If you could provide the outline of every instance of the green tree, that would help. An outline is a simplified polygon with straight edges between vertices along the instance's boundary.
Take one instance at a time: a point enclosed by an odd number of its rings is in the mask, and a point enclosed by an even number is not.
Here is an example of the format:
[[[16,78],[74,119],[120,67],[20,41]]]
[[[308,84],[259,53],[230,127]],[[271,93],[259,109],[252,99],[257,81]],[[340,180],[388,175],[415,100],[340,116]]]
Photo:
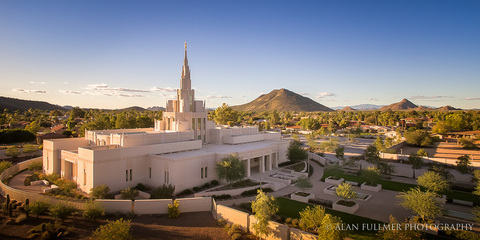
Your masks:
[[[224,102],[221,107],[217,108],[214,113],[214,119],[217,124],[219,124],[226,125],[229,121],[234,122],[236,122],[238,118],[238,112],[234,110],[226,104]]]
[[[417,152],[417,155],[423,157],[429,157],[427,152],[423,149],[419,149]]]
[[[17,147],[13,146],[10,147],[9,146],[5,152],[5,155],[12,158],[16,158],[20,155],[20,151]]]
[[[457,166],[457,170],[462,174],[465,174],[470,173],[473,171],[472,164],[470,160],[470,156],[466,155],[462,155],[464,156],[457,157],[458,161],[456,161]]]
[[[124,199],[135,200],[136,197],[139,196],[139,192],[138,190],[133,188],[128,187],[125,189],[121,190],[121,198]]]
[[[269,227],[269,221],[272,215],[273,215],[278,211],[278,207],[275,201],[274,197],[270,196],[259,189],[256,198],[252,203],[252,211],[255,215],[256,220],[254,224],[253,223],[253,228],[258,236],[262,237],[263,236],[268,237],[272,231]]]
[[[390,175],[395,172],[395,167],[394,165],[389,163],[385,161],[380,161],[379,163],[378,161],[377,168],[379,169],[380,173],[387,175]]]
[[[307,190],[312,188],[313,186],[310,179],[307,177],[302,176],[302,177],[297,178],[297,179],[294,186],[298,188],[303,192],[305,192]]]
[[[153,119],[148,116],[144,115],[140,116],[139,115],[136,119],[136,127],[141,128],[149,128],[154,126],[154,122]]]
[[[357,197],[357,192],[356,192],[351,184],[344,182],[343,181],[336,189],[336,194],[340,197],[344,199],[343,201],[343,205],[347,205],[348,201],[349,203],[348,199],[353,199]]]
[[[279,123],[280,119],[280,118],[279,114],[277,110],[274,110],[269,113],[269,122],[273,125],[277,125]]]
[[[296,141],[292,141],[287,151],[287,157],[290,161],[295,162],[299,162],[307,159],[308,157],[308,152],[303,149]]]
[[[400,223],[391,215],[390,214],[389,220],[389,224],[378,233],[378,234],[382,239],[387,240],[396,240],[400,239],[405,240],[414,240],[421,239],[421,233],[417,230],[409,226],[412,224],[407,221]]]
[[[98,240],[113,240],[111,239],[120,240],[133,240],[133,238],[130,232],[130,220],[125,220],[121,219],[114,221],[108,221],[107,219],[107,224],[101,226],[97,228],[93,234],[93,239]]]
[[[447,124],[443,121],[442,121],[435,123],[435,126],[433,126],[432,131],[433,133],[444,134],[445,134],[451,131],[451,126]]]
[[[2,171],[4,171],[9,168],[12,167],[12,163],[9,161],[4,160],[0,162],[0,174],[4,172]]]
[[[406,138],[406,142],[413,145],[422,147],[429,146],[433,144],[433,140],[432,139],[426,131],[420,130],[416,130],[412,131],[408,131],[404,133],[404,137]]]
[[[299,226],[302,230],[307,231],[311,230],[318,233],[318,239],[326,239],[337,240],[343,239],[344,235],[336,226],[341,225],[342,223],[340,218],[325,213],[325,209],[321,206],[317,205],[311,208],[309,206],[303,210],[299,213],[300,217]]]
[[[40,123],[36,120],[28,124],[25,128],[25,130],[26,130],[36,135],[40,130]]]
[[[107,198],[109,191],[110,193],[110,189],[107,185],[103,184],[104,185],[99,185],[94,187],[90,189],[90,195],[92,198],[99,199],[103,199]]]
[[[380,160],[379,152],[375,145],[368,145],[366,149],[363,154],[365,160],[368,162],[375,164],[377,164]]]
[[[471,149],[469,150],[476,149],[478,148],[476,144],[475,145],[475,141],[474,139],[462,138],[459,141],[459,142],[462,147],[462,148],[467,149]]]
[[[225,156],[221,160],[221,161],[216,164],[216,171],[219,178],[220,179],[225,179],[229,184],[243,179],[245,178],[245,168],[243,163],[240,159],[238,155],[234,154],[233,154]]]
[[[411,153],[408,158],[409,162],[412,166],[413,169],[420,169],[422,167],[423,163],[423,158],[420,156],[414,153]]]
[[[435,192],[430,191],[422,192],[419,187],[408,190],[410,191],[402,192],[396,197],[400,199],[400,205],[406,208],[411,210],[415,213],[420,216],[420,217],[425,224],[427,218],[432,219],[441,212],[442,207],[440,203],[435,200],[437,196]]]
[[[345,160],[344,155],[344,148],[343,146],[339,146],[341,147],[337,147],[335,150],[335,154],[337,155],[335,155],[338,159]]]
[[[63,222],[68,216],[70,216],[78,210],[72,205],[68,204],[68,205],[62,203],[58,203],[50,207],[50,215],[57,219],[58,219]]]
[[[366,184],[369,185],[373,186],[377,185],[377,184],[380,179],[380,170],[375,166],[371,166],[373,167],[367,167],[367,168],[362,170],[360,176],[364,179],[366,180]]]
[[[374,143],[373,143],[376,147],[378,151],[383,152],[385,150],[385,146],[383,141],[381,137],[377,137]]]
[[[97,218],[98,218],[105,215],[105,208],[99,203],[92,200],[91,201],[87,201],[85,205],[85,209],[82,214],[84,218],[90,219],[95,222]]]
[[[437,172],[439,174],[446,180],[450,183],[451,183],[454,181],[454,177],[450,172],[448,168],[444,165],[442,164],[440,164],[432,163],[428,170],[431,171]]]
[[[446,180],[439,174],[435,172],[431,171],[426,171],[422,176],[418,177],[417,181],[418,185],[419,185],[433,192],[438,194],[445,191],[449,188],[449,182]]]

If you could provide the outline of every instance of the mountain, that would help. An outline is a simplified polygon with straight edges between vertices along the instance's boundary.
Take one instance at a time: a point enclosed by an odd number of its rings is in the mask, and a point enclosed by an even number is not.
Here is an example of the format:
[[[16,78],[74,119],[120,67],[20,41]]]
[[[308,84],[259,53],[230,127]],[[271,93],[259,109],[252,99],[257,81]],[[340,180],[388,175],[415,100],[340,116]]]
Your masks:
[[[342,107],[341,111],[354,111],[357,110],[349,106],[347,106],[343,108]]]
[[[433,108],[425,106],[418,106],[418,107],[411,110],[420,111],[429,111],[434,110]]]
[[[116,110],[123,111],[133,111],[131,110],[142,112],[147,110],[143,108],[138,106],[131,106],[133,107],[129,107],[120,109],[116,109]]]
[[[286,89],[274,90],[267,94],[264,94],[252,101],[243,105],[231,106],[232,109],[240,111],[252,111],[259,112],[275,110],[280,111],[296,111],[298,112],[303,111],[307,112],[322,111],[333,111],[333,110],[309,98],[300,95]]]
[[[148,107],[147,110],[152,111],[163,111],[166,109],[163,107],[158,106],[154,106],[152,107]]]
[[[19,110],[21,111],[25,111],[31,108],[34,109],[38,109],[46,111],[59,110],[65,110],[64,108],[58,105],[54,105],[46,102],[40,101],[23,100],[19,99],[4,97],[0,96],[0,108],[1,110],[5,109],[9,109],[11,111]]]
[[[391,110],[395,111],[402,110],[406,110],[411,109],[418,108],[418,106],[414,104],[405,98],[403,100],[397,103],[391,104],[387,106],[382,107],[378,110],[383,111]]]
[[[451,107],[453,106],[448,105],[446,106],[444,106],[437,109],[435,110],[442,111],[451,111],[460,110],[462,109]]]
[[[383,107],[383,105],[365,104],[361,104],[357,105],[353,105],[348,107],[352,108],[356,110],[376,110],[382,107]],[[335,110],[340,110],[346,107],[344,106],[339,106],[331,108]]]

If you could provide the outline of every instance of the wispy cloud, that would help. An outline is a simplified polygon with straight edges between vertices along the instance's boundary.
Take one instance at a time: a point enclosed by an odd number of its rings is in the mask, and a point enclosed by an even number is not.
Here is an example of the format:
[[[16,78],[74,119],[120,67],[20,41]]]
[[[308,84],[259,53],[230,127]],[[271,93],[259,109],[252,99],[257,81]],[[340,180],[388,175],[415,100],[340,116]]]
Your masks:
[[[317,96],[317,98],[332,97],[336,96],[336,94],[327,92],[321,92],[323,93],[319,93]]]
[[[380,100],[372,97],[369,97],[368,100],[373,101],[378,101]]]
[[[209,95],[204,98],[209,99],[215,99],[215,98],[219,99],[232,98],[231,96],[218,95],[218,96]]]
[[[128,92],[151,92],[148,90],[135,89],[127,88],[122,88],[110,87],[109,85],[102,83],[100,84],[89,84],[87,87],[87,89],[92,90],[113,91]]]
[[[464,99],[469,100],[480,100],[480,97],[467,97]]]
[[[449,96],[431,96],[417,95],[419,96],[414,96],[410,97],[410,99],[419,100],[431,100],[440,99],[453,98],[455,97]]]
[[[31,81],[28,83],[33,84],[42,84],[42,85],[47,83],[45,82],[42,81],[42,82]]]
[[[150,91],[155,92],[176,92],[177,89],[169,87],[162,88],[160,87],[152,87]]]
[[[34,90],[18,89],[12,89],[12,91],[22,93],[47,93],[47,91],[43,90]]]
[[[78,91],[64,90],[59,90],[60,93],[67,94],[77,94],[75,95],[83,94],[82,92]]]

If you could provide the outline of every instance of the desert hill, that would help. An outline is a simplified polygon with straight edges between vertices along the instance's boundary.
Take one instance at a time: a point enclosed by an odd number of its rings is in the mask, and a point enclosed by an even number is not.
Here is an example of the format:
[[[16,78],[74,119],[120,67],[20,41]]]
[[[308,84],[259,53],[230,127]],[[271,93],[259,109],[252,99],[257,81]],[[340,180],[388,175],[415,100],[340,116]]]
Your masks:
[[[31,108],[34,109],[38,109],[46,111],[59,110],[65,110],[65,108],[61,107],[62,106],[52,104],[42,101],[37,101],[25,100],[0,96],[0,109],[2,110],[7,109],[11,111],[17,111],[15,110],[25,111]]]
[[[382,111],[393,110],[391,111],[408,110],[412,110],[416,108],[418,108],[418,106],[414,104],[405,98],[403,100],[397,103],[389,104],[391,105],[381,107],[379,110]]]
[[[296,111],[298,112],[303,111],[307,112],[322,111],[333,111],[333,110],[309,98],[300,95],[286,89],[282,89],[274,90],[267,94],[262,95],[250,102],[242,105],[231,106],[234,110],[243,111],[252,111],[259,112],[275,110],[280,111]]]

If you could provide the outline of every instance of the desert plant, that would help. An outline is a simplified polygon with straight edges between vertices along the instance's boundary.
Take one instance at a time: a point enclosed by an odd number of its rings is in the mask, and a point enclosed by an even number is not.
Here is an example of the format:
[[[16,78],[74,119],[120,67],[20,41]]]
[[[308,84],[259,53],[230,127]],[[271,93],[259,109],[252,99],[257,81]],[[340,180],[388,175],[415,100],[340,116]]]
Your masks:
[[[50,215],[63,222],[66,218],[70,216],[78,210],[73,206],[69,204],[58,203],[50,207]]]
[[[129,199],[133,201],[139,195],[139,191],[136,189],[128,187],[128,188],[121,190],[121,198],[124,199]]]
[[[33,162],[29,164],[28,169],[31,171],[42,170],[43,166],[43,162],[41,161],[35,161],[37,162]]]
[[[19,224],[22,223],[28,219],[26,218],[28,218],[26,214],[20,214],[20,215],[16,217],[15,222],[15,223]]]
[[[302,192],[306,192],[305,191],[312,188],[313,186],[313,185],[308,177],[302,177],[304,176],[297,178],[295,185],[295,187],[299,188]]]
[[[4,172],[2,171],[4,171],[12,166],[12,163],[9,161],[4,160],[0,162],[0,174]]]
[[[103,184],[104,185],[99,185],[94,187],[90,189],[90,195],[92,198],[99,199],[103,199],[107,198],[109,191],[110,193],[110,189],[107,185]]]
[[[83,212],[83,217],[89,219],[93,220],[95,222],[96,219],[104,215],[105,215],[105,208],[100,205],[100,203],[93,201],[88,201],[85,205],[85,209]]]
[[[243,163],[239,157],[238,155],[232,154],[233,155],[229,155],[222,158],[221,161],[216,164],[216,171],[218,175],[219,179],[225,179],[228,183],[232,183],[236,181],[241,180],[245,177],[245,168]]]
[[[31,213],[36,215],[37,217],[38,218],[40,214],[41,215],[45,214],[48,210],[50,206],[50,204],[42,201],[35,201],[27,206],[26,211],[28,211]]]
[[[363,170],[362,169],[361,176],[364,180],[365,179],[367,184],[373,186],[377,184],[380,179],[380,172],[378,168],[374,166],[373,167],[369,167]]]
[[[340,197],[344,199],[343,202],[346,204],[348,201],[348,199],[353,199],[357,197],[357,194],[352,185],[344,182],[345,183],[340,184],[336,189],[336,194]]]
[[[179,201],[175,199],[173,204],[168,204],[168,217],[171,218],[175,218],[179,217],[180,213],[179,208]]]
[[[11,157],[12,158],[16,158],[21,154],[19,149],[17,147],[13,146],[10,147],[9,146],[5,152],[5,156]]]
[[[107,221],[108,223],[97,228],[93,234],[93,239],[100,240],[109,240],[113,239],[118,240],[129,240],[133,239],[133,238],[130,232],[130,220],[125,220],[121,219],[114,221]]]

